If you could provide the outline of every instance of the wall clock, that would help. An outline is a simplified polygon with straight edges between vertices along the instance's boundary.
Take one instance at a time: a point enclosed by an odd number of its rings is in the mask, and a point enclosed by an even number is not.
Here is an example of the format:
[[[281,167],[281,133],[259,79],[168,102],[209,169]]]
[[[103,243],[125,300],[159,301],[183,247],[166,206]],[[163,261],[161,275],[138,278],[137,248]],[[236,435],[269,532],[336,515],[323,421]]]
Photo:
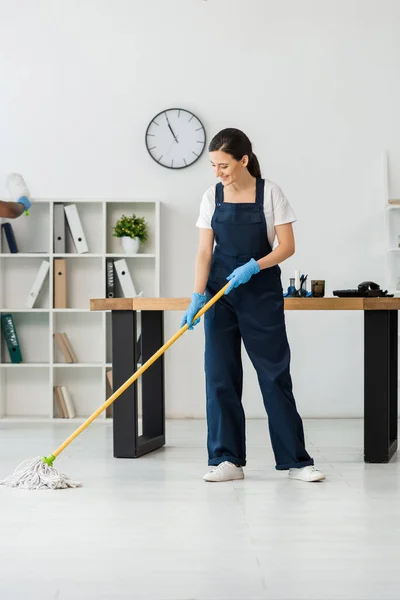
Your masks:
[[[167,168],[176,169],[181,169],[189,166],[199,159],[204,150],[206,141],[205,130],[200,120],[191,112],[187,110],[178,108],[171,108],[161,112],[154,117],[149,124],[146,133],[146,146],[151,157],[159,164]]]

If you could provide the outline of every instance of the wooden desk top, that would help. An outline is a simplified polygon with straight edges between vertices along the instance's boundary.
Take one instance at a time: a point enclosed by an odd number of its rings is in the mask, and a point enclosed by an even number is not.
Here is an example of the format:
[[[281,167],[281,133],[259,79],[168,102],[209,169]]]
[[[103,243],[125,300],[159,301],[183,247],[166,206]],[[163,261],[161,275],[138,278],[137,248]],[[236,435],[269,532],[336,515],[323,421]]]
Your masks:
[[[400,310],[400,298],[348,298],[326,297],[324,298],[285,298],[284,305],[286,310]],[[190,298],[151,298],[140,297],[134,298],[90,299],[90,311],[115,310],[141,310],[145,311],[154,310],[186,310],[190,302]]]

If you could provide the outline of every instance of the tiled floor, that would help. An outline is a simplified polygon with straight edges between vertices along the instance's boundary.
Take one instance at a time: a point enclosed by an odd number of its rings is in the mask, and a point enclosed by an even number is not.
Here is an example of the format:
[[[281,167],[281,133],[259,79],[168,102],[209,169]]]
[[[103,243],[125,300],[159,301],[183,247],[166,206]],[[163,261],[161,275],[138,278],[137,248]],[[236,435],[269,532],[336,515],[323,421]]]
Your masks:
[[[389,465],[364,465],[362,454],[362,420],[312,420],[304,422],[308,449],[328,477],[327,482],[312,484],[289,480],[285,473],[275,471],[265,420],[247,423],[248,461],[245,480],[220,484],[206,484],[201,478],[206,468],[205,421],[168,421],[168,445],[161,450],[136,460],[117,460],[112,458],[110,425],[94,424],[55,461],[58,468],[85,485],[81,489],[33,492],[0,488],[0,600],[377,600],[400,599],[400,465],[396,456]],[[52,452],[72,430],[71,424],[31,425],[0,422],[0,479],[11,473],[21,460]]]

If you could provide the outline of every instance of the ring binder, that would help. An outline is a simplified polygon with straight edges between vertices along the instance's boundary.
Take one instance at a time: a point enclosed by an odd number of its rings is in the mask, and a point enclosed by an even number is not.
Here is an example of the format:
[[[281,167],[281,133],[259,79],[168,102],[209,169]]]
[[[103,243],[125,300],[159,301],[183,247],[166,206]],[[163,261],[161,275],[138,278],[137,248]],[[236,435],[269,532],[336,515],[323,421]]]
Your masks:
[[[114,262],[115,269],[121,286],[124,297],[136,297],[137,295],[127,264],[125,259],[119,259]]]
[[[114,260],[110,258],[106,258],[106,298],[113,298],[115,295],[115,288],[114,265]]]
[[[64,205],[56,203],[54,206],[54,253],[64,254],[66,252],[65,235],[65,214]]]
[[[26,302],[26,306],[32,309],[38,297],[40,292],[48,273],[50,266],[48,261],[42,261],[35,279]]]
[[[67,308],[67,298],[66,275],[66,259],[54,259],[54,308]]]
[[[68,224],[75,246],[78,253],[84,253],[88,252],[88,247],[79,216],[76,205],[72,204],[64,207],[64,209]]]
[[[16,331],[15,325],[11,314],[1,314],[1,322],[3,329],[4,335],[8,349],[10,357],[12,363],[22,363],[22,357],[18,337]]]

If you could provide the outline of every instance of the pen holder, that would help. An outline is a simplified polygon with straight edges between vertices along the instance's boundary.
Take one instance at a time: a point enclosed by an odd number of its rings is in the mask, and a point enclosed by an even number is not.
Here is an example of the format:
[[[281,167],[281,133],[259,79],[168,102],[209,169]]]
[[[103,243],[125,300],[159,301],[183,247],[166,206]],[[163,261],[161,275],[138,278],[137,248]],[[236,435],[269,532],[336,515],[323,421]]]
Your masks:
[[[312,296],[315,297],[324,297],[325,295],[325,280],[312,280],[311,283]]]

